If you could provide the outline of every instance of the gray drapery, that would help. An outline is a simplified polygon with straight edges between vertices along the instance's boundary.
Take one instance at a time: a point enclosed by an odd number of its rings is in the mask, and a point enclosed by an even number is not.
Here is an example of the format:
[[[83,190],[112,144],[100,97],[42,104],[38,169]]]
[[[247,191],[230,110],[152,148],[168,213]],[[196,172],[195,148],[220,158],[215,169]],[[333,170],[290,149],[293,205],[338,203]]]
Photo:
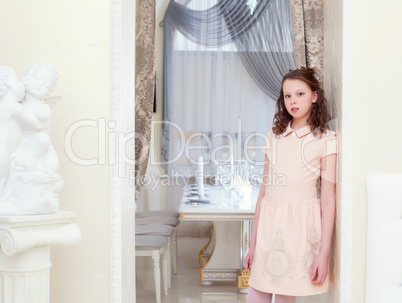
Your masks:
[[[199,44],[215,47],[221,46],[231,42],[235,42],[243,62],[250,74],[258,84],[274,101],[279,93],[281,80],[284,73],[296,67],[294,55],[292,33],[292,19],[289,1],[277,0],[268,0],[259,2],[252,16],[244,0],[220,0],[215,6],[203,11],[192,10],[174,1],[170,2],[165,15],[164,24],[164,76],[169,76],[169,58],[172,48],[171,34],[173,29],[180,31],[185,37]]]
[[[296,69],[293,46],[291,13],[289,1],[277,0],[270,0],[260,1],[252,16],[245,0],[220,0],[212,7],[206,10],[192,10],[174,1],[170,2],[165,15],[164,24],[164,44],[163,115],[164,123],[162,133],[162,161],[170,161],[168,146],[170,138],[170,126],[166,122],[171,121],[171,94],[169,90],[172,86],[170,74],[173,67],[171,59],[173,48],[173,41],[172,36],[173,30],[178,30],[187,38],[196,43],[210,47],[219,47],[231,42],[235,43],[242,61],[250,75],[267,95],[276,100],[279,94],[282,76],[290,69]]]

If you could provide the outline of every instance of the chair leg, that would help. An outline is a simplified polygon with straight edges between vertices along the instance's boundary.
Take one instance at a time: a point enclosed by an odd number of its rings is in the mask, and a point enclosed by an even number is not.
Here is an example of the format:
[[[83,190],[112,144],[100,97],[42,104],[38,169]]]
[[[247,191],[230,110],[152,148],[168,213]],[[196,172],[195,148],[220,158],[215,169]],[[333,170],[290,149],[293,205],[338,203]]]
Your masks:
[[[167,255],[167,272],[168,284],[168,288],[171,288],[171,275],[172,277],[171,270],[172,270],[171,265],[171,239],[172,238],[168,237],[168,244],[166,253]]]
[[[163,254],[162,265],[163,280],[164,288],[164,292],[167,297],[168,294],[168,275],[169,277],[168,270],[168,254],[166,250],[165,251]]]
[[[152,253],[152,257],[154,265],[154,274],[155,286],[156,298],[156,302],[159,303],[161,302],[161,286],[160,267],[160,254],[159,250],[153,250]]]
[[[172,243],[171,248],[172,254],[173,266],[173,270],[174,274],[177,274],[177,232],[175,231],[172,237]]]

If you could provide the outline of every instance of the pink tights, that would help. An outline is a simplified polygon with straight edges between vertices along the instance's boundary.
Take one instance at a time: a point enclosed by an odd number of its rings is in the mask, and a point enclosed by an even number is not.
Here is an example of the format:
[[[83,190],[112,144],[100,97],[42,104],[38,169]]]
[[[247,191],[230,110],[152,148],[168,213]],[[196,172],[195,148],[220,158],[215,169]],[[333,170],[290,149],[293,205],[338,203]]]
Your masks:
[[[249,287],[247,297],[247,303],[271,303],[272,298],[272,294],[259,291],[251,287]]]
[[[247,303],[271,303],[272,299],[272,294],[259,291],[249,286],[247,298]],[[277,295],[275,297],[275,303],[292,303],[296,302],[296,297],[291,296]]]

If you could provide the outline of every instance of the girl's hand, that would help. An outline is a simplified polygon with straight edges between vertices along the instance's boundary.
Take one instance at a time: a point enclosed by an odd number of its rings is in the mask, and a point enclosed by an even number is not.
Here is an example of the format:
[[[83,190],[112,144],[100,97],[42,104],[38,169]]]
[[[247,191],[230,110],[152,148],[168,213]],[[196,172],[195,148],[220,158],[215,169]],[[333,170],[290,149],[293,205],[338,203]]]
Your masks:
[[[315,261],[314,261],[311,279],[312,284],[322,284],[324,281],[328,273],[328,257],[323,255],[319,254]]]
[[[248,269],[246,270],[251,271],[251,266],[253,262],[254,254],[254,249],[250,249],[245,259],[245,269]]]

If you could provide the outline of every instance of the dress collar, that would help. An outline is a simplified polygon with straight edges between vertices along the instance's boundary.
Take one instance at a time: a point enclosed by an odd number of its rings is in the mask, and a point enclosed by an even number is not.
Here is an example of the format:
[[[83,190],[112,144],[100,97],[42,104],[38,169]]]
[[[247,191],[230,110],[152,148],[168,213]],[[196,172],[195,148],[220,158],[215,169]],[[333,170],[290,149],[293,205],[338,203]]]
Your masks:
[[[283,136],[287,136],[289,134],[293,132],[300,138],[312,132],[311,129],[310,125],[308,125],[297,130],[293,130],[290,125],[292,121],[290,121],[284,133],[283,132]]]

